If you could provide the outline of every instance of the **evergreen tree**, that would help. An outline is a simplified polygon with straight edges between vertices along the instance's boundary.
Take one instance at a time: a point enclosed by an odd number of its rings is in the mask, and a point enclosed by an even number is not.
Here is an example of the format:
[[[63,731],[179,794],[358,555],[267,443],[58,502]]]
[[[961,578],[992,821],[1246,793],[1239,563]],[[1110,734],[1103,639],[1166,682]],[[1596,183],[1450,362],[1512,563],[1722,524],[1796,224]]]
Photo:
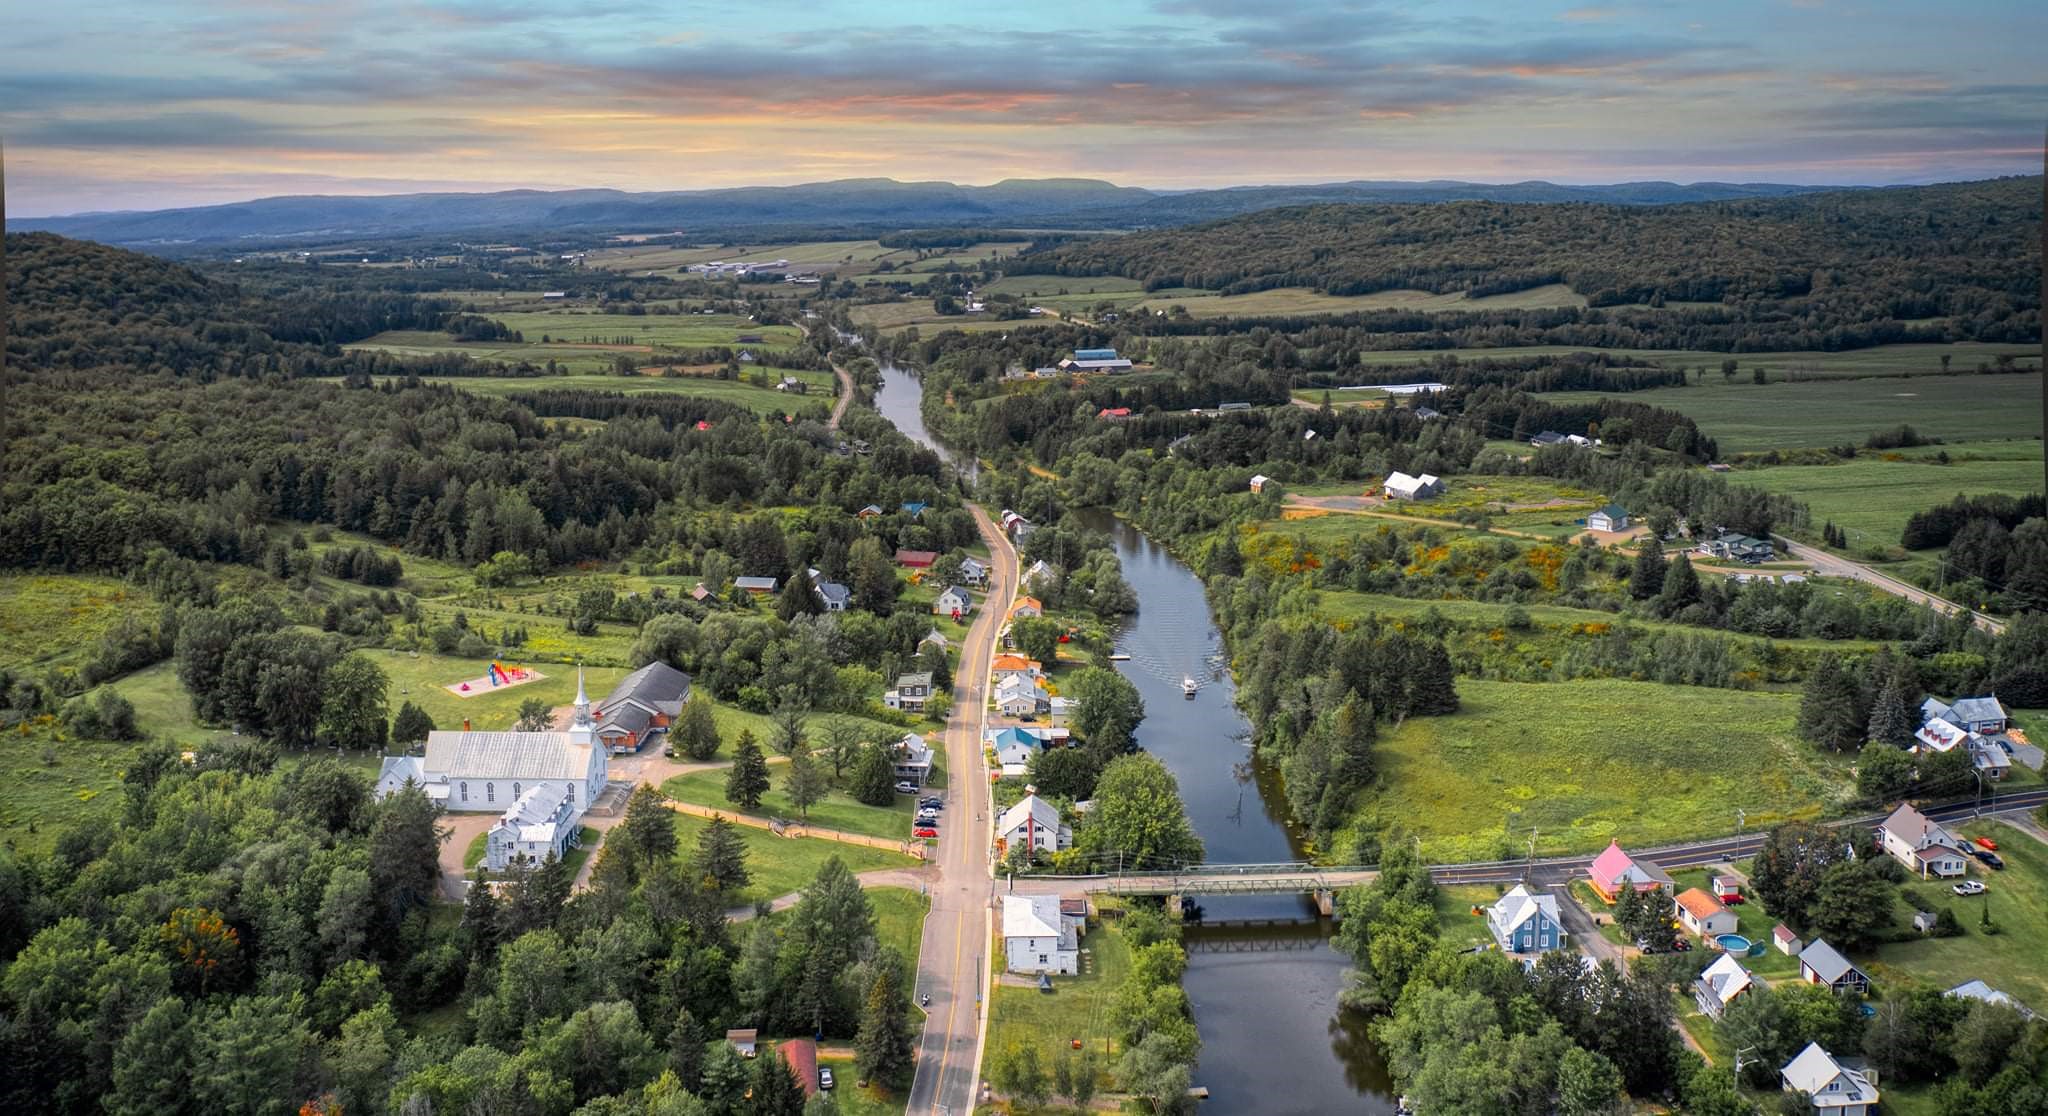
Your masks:
[[[786,622],[821,611],[808,577],[800,574],[786,579],[778,597],[777,614],[780,619]]]
[[[715,756],[721,744],[711,700],[699,693],[693,692],[684,705],[670,734],[672,750],[700,762],[709,760]]]
[[[1871,709],[1866,732],[1866,740],[1899,748],[1909,747],[1912,743],[1917,719],[1909,704],[1908,694],[1903,693],[1899,671],[1887,671],[1878,689]]]
[[[887,745],[869,744],[863,748],[853,766],[848,785],[848,793],[858,801],[866,805],[884,807],[892,805],[895,800],[893,765]]]
[[[1801,737],[1812,743],[1837,751],[1856,747],[1861,742],[1869,720],[1869,713],[1863,706],[1862,691],[1856,679],[1832,653],[1822,657],[1809,674],[1803,689],[1797,728]]]
[[[874,975],[866,992],[855,1042],[856,1066],[862,1077],[894,1085],[903,1082],[915,1061],[907,1004],[899,963],[882,963],[874,966]]]
[[[824,798],[829,788],[825,773],[807,750],[801,748],[790,755],[784,779],[784,791],[803,819],[808,820],[808,807]]]
[[[460,926],[467,941],[467,952],[473,963],[487,961],[495,954],[503,921],[501,905],[492,885],[489,868],[479,864],[472,875],[470,886],[465,896],[463,917]]]
[[[803,1116],[805,1093],[781,1050],[777,1048],[756,1060],[752,1093],[745,1109],[746,1116]]]
[[[722,818],[713,818],[699,834],[696,849],[696,868],[711,889],[722,895],[729,895],[744,889],[750,881],[750,874],[746,866],[746,849],[734,823]]]
[[[408,913],[430,904],[439,875],[439,846],[450,834],[437,823],[441,810],[418,785],[408,785],[382,802],[368,837],[368,862],[374,891],[383,907],[387,927],[396,927]]]
[[[1460,704],[1454,681],[1455,675],[1447,650],[1440,638],[1422,648],[1416,658],[1408,692],[1408,713],[1419,715],[1444,715],[1457,712]]]
[[[700,1087],[706,1060],[706,1047],[713,1037],[687,1007],[679,1007],[669,1034],[667,1067],[687,1089],[694,1091]]]
[[[677,848],[674,813],[666,806],[666,796],[650,784],[643,783],[635,787],[628,801],[624,818],[620,827],[639,867],[644,869],[656,862],[673,858]]]
[[[419,706],[408,700],[402,704],[392,724],[391,739],[394,744],[409,745],[422,742],[436,727],[430,715]]]
[[[1671,560],[1662,588],[1658,596],[1658,611],[1665,616],[1673,615],[1688,606],[1699,602],[1701,595],[1700,581],[1687,554],[1681,553]]]
[[[733,762],[729,770],[725,788],[725,796],[728,801],[748,811],[757,810],[762,797],[770,787],[769,775],[765,757],[756,743],[750,730],[743,730],[737,744]]]
[[[1646,600],[1658,595],[1663,587],[1667,572],[1663,549],[1660,540],[1652,533],[1644,536],[1639,545],[1629,584],[1630,595],[1638,600]]]

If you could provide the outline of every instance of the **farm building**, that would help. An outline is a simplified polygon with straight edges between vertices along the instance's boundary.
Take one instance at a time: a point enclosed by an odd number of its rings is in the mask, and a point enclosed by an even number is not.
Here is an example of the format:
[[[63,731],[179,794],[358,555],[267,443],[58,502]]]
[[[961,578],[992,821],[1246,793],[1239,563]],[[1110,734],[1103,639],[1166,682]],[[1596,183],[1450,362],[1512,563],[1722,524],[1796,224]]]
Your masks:
[[[769,594],[775,592],[779,584],[779,579],[769,576],[743,576],[734,578],[734,585],[738,588],[750,593],[758,595]]]
[[[1399,470],[1389,474],[1383,485],[1384,498],[1391,500],[1428,500],[1440,495],[1446,490],[1440,478],[1430,474],[1412,476]]]
[[[1592,530],[1606,532],[1619,532],[1628,530],[1630,522],[1627,510],[1616,504],[1608,504],[1588,515],[1587,520],[1587,527]]]
[[[904,568],[921,569],[930,567],[937,560],[937,553],[928,550],[899,549],[895,554],[895,561]]]
[[[1061,371],[1118,373],[1128,371],[1134,366],[1130,360],[1119,357],[1115,349],[1076,349],[1071,357],[1061,360],[1057,366]]]
[[[628,675],[597,707],[597,736],[611,753],[619,754],[636,751],[658,735],[662,735],[678,716],[691,690],[691,676],[657,659]]]

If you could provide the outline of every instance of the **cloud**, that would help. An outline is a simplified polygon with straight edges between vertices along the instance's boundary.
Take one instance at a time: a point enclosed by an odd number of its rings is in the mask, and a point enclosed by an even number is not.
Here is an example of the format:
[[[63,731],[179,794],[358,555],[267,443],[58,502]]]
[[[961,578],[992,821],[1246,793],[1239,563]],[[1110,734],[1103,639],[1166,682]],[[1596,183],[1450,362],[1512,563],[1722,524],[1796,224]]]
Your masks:
[[[1559,19],[1566,22],[1581,23],[1590,23],[1605,22],[1614,18],[1617,13],[1614,8],[1589,6],[1571,9],[1560,14]]]

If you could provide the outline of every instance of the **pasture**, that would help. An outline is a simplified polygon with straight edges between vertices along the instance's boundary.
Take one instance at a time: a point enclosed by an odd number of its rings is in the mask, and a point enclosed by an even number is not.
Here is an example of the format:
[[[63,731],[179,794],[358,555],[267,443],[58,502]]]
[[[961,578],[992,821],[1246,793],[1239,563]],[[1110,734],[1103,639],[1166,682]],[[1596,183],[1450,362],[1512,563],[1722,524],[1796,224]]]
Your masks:
[[[57,666],[80,666],[99,637],[132,611],[146,615],[150,600],[147,594],[117,578],[88,574],[0,574],[0,668],[32,668],[39,671]]]
[[[554,343],[609,346],[622,343],[614,339],[630,337],[628,344],[658,348],[698,348],[720,346],[773,350],[799,345],[804,337],[799,327],[784,325],[759,325],[734,315],[630,315],[566,310],[549,312],[492,314],[493,319],[520,333],[528,345],[548,339]],[[758,342],[740,341],[742,336],[763,338]]]
[[[1398,824],[1421,837],[1425,857],[1437,863],[1524,855],[1533,829],[1537,856],[1596,851],[1612,839],[1646,845],[1735,831],[1735,808],[1745,808],[1750,828],[1793,818],[1824,817],[1845,805],[1852,793],[1848,758],[1826,756],[1795,739],[1796,695],[1605,680],[1547,683],[1496,682],[1460,677],[1461,711],[1445,717],[1415,717],[1381,736],[1377,749],[1383,790],[1360,803],[1359,815],[1378,824]],[[1333,847],[1350,848],[1356,833],[1344,833]],[[1662,788],[1654,799],[1641,796],[1643,787]]]
[[[810,387],[805,394],[790,394],[745,379],[724,380],[702,375],[665,376],[643,372],[632,376],[586,374],[546,377],[424,377],[421,382],[455,387],[473,394],[500,397],[546,390],[568,390],[638,394],[672,394],[729,401],[768,416],[802,412],[806,408],[829,410],[836,395],[836,383],[830,372],[773,368],[760,369],[775,383],[784,375],[794,376]]]
[[[1692,418],[1706,434],[1716,439],[1723,454],[1862,443],[1873,433],[1907,424],[1922,434],[1954,443],[2039,437],[2041,381],[2039,375],[1968,375],[1824,380],[1756,385],[1740,375],[1730,384],[1711,372],[1704,382],[1690,386],[1631,392],[1616,398],[1675,410]],[[1559,392],[1544,397],[1555,402],[1583,402],[1601,398],[1602,392]]]
[[[1739,483],[1798,498],[1809,505],[1815,527],[1830,520],[1846,532],[1850,549],[1860,554],[1873,551],[1898,555],[1902,529],[1911,514],[1948,501],[1959,494],[1978,495],[1997,493],[2019,495],[2042,491],[2042,444],[2038,441],[1969,443],[1952,447],[1927,447],[1884,453],[1866,451],[1854,459],[1831,465],[1784,465],[1738,471],[1732,478]],[[1950,462],[1941,465],[1935,455],[1946,451]]]
[[[1389,309],[1425,312],[1460,311],[1476,312],[1501,309],[1540,309],[1585,307],[1587,299],[1563,284],[1552,284],[1504,294],[1471,298],[1463,292],[1440,294],[1417,290],[1388,290],[1353,296],[1335,296],[1304,288],[1276,288],[1238,295],[1206,293],[1166,297],[1148,296],[1139,303],[1145,309],[1171,311],[1178,306],[1197,318],[1244,316],[1336,314]]]

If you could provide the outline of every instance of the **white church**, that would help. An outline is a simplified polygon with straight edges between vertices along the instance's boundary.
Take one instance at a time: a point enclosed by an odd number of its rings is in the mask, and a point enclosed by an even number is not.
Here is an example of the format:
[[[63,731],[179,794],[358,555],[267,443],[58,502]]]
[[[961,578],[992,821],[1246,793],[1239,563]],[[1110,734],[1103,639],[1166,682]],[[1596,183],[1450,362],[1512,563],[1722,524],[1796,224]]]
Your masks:
[[[589,701],[580,671],[573,718],[567,731],[525,732],[434,731],[428,735],[424,756],[384,757],[375,793],[381,798],[397,792],[408,781],[421,785],[431,799],[450,812],[487,812],[503,814],[488,836],[486,864],[497,871],[517,855],[540,861],[551,851],[559,857],[573,843],[581,816],[603,791],[607,780],[607,749],[598,743]]]

